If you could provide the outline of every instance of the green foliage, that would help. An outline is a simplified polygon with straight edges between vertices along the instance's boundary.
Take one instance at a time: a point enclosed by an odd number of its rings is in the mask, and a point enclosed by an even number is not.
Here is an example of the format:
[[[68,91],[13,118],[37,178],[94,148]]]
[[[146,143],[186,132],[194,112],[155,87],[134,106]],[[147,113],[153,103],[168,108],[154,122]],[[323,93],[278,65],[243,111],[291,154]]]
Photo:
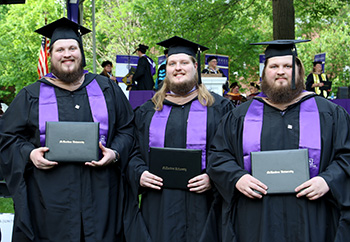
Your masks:
[[[258,54],[257,50],[251,47],[248,43],[263,39],[265,35],[270,37],[271,33],[265,30],[271,28],[271,23],[266,17],[271,10],[271,3],[266,1],[256,1],[252,0],[244,1],[226,1],[222,0],[214,1],[203,0],[197,1],[174,0],[170,1],[165,1],[153,0],[147,1],[139,0],[135,3],[134,11],[142,23],[142,33],[148,33],[142,37],[149,43],[154,43],[176,35],[195,41],[209,48],[208,53],[214,53],[228,55],[230,56],[230,79],[234,80],[235,76],[231,73],[237,73],[245,78],[256,73],[257,68]],[[156,49],[161,53],[162,49],[159,45]],[[256,68],[247,68],[252,66]]]
[[[216,53],[230,56],[230,81],[242,80],[247,83],[258,79],[258,55],[264,51],[264,46],[251,46],[250,43],[271,40],[273,36],[272,29],[272,1],[260,0],[131,0],[95,0],[96,46],[98,74],[102,69],[101,62],[107,59],[114,62],[116,54],[131,54],[139,43],[148,44],[151,48],[148,54],[156,61],[158,55],[162,55],[163,49],[155,43],[176,35],[195,41],[209,48],[206,53]],[[36,70],[41,37],[33,31],[44,24],[44,16],[43,12],[47,12],[48,23],[65,15],[65,0],[27,0],[26,4],[0,5],[0,46],[2,50],[0,54],[0,86],[12,86],[16,87],[16,93],[25,86],[37,80],[37,74]],[[350,40],[349,22],[350,4],[348,0],[321,0],[315,1],[300,0],[294,1],[296,22],[295,31],[296,38],[305,39],[310,38],[312,42],[304,44],[298,46],[299,57],[303,60],[307,71],[311,69],[313,56],[318,53],[326,52],[326,71],[334,82],[334,89],[338,86],[350,85],[348,61]],[[93,62],[92,33],[83,37],[87,64],[87,70],[92,70]],[[83,4],[84,8],[83,25],[92,29],[92,0],[85,0]],[[9,102],[15,94],[3,89],[0,93],[0,99],[11,93]]]
[[[49,22],[60,17],[53,0],[43,1],[32,1],[28,0],[26,4],[0,5],[0,13],[6,12],[6,14],[1,14],[0,41],[0,47],[2,50],[0,53],[0,85],[4,87],[14,86],[16,89],[16,93],[10,93],[7,91],[0,91],[0,98],[5,99],[5,102],[9,103],[17,92],[27,85],[34,82],[39,78],[36,70],[38,58],[38,55],[41,43],[41,36],[35,33],[34,30],[44,25],[44,12],[49,12],[48,16]]]
[[[298,35],[312,40],[312,41],[300,48],[301,58],[304,62],[306,70],[312,71],[312,63],[314,55],[320,53],[326,53],[325,72],[333,82],[333,90],[335,91],[338,86],[350,86],[349,70],[350,62],[348,61],[350,49],[350,32],[349,19],[350,5],[345,3],[345,1],[337,1],[337,5],[334,1],[326,1],[325,5],[333,3],[333,7],[330,7],[330,11],[324,11],[320,17],[318,13],[319,19],[319,21],[311,23],[307,20],[312,19],[315,13],[310,13],[303,16],[302,21],[299,21],[297,28]],[[337,14],[332,16],[333,13]]]

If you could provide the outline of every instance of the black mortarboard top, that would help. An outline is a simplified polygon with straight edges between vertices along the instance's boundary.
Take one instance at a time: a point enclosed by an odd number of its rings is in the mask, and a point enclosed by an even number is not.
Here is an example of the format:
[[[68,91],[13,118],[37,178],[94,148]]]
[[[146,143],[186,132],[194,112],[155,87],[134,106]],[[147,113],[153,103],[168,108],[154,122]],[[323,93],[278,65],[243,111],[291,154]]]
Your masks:
[[[76,40],[79,44],[81,50],[82,56],[83,65],[85,66],[85,58],[83,48],[82,40],[81,36],[90,32],[92,31],[88,29],[64,17],[62,18],[57,20],[36,30],[34,31],[52,40],[50,42],[50,47],[52,46],[55,41],[62,39],[72,39]]]
[[[196,57],[197,52],[199,51],[203,51],[208,50],[208,48],[188,40],[177,36],[173,36],[173,37],[158,43],[156,44],[162,46],[169,49],[168,56],[175,54],[183,53]]]
[[[307,42],[311,40],[297,40],[283,39],[281,40],[275,40],[266,42],[252,43],[250,44],[253,45],[268,45],[268,46],[265,51],[265,59],[267,59],[273,57],[280,56],[293,55],[297,56],[297,51],[295,45],[295,44],[303,42]]]
[[[90,32],[92,31],[88,29],[64,17],[62,18],[57,20],[34,31],[36,32],[50,39],[51,39],[50,46],[57,40],[62,39],[74,39],[81,43],[81,36]]]
[[[281,40],[275,40],[266,42],[252,43],[250,44],[253,45],[268,45],[265,51],[265,58],[266,60],[272,57],[284,56],[291,55],[293,56],[293,67],[292,65],[293,70],[295,70],[295,58],[297,55],[297,50],[295,44],[303,42],[307,42],[311,40],[297,40],[287,39],[283,39]],[[295,89],[295,71],[292,72],[292,89]]]
[[[201,80],[200,61],[200,52],[203,51],[208,50],[208,48],[183,38],[177,36],[173,36],[173,37],[158,43],[156,44],[169,49],[168,53],[168,57],[174,54],[180,54],[182,53],[187,54],[196,58],[196,54],[197,54],[198,70],[198,83],[201,84]]]
[[[209,56],[207,60],[207,64],[208,63],[211,61],[215,59],[216,61],[217,59],[217,57],[215,56]]]
[[[146,52],[149,47],[145,45],[141,44],[139,44],[135,51],[132,53],[135,53],[137,51],[141,51],[142,53],[146,53]]]

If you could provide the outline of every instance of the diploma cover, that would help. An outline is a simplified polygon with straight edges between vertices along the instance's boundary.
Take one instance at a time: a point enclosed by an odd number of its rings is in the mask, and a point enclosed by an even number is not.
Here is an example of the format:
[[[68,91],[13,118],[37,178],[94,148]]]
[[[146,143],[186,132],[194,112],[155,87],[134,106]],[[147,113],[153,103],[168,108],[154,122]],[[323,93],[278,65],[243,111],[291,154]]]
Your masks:
[[[188,190],[188,181],[192,178],[196,176],[201,174],[201,163],[202,151],[193,149],[169,148],[159,148],[151,147],[150,150],[149,160],[150,162],[150,172],[162,178],[163,180],[163,188],[183,189]]]
[[[309,179],[309,166],[308,149],[294,149],[292,150],[264,151],[258,152],[251,152],[252,174],[253,176],[268,186],[267,194],[284,193],[295,193],[295,188]]]
[[[324,84],[321,88],[320,86],[320,90],[326,90],[326,91],[331,89],[332,85],[332,82],[330,81],[320,81]]]
[[[93,160],[98,161],[99,159],[99,148],[98,144],[99,138],[99,122],[46,122],[46,133],[45,146],[49,148],[49,151],[45,153],[45,158],[51,161],[64,162],[89,162]]]

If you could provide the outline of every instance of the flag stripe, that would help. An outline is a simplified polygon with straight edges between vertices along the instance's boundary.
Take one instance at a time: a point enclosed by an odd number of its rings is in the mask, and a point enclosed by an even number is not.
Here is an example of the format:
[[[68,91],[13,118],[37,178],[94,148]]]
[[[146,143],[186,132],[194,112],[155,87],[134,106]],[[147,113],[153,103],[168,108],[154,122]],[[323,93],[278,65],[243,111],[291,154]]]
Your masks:
[[[39,54],[38,65],[37,70],[39,77],[39,79],[48,74],[48,58],[49,46],[50,40],[45,37],[43,37]]]

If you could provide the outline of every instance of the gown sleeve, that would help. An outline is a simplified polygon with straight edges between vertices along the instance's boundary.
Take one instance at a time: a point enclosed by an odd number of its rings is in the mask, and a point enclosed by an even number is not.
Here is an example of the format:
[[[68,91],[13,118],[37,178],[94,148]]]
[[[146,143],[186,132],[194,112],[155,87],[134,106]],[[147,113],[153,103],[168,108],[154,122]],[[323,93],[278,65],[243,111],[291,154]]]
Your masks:
[[[209,151],[207,172],[223,198],[227,203],[231,203],[237,191],[236,192],[235,183],[244,175],[249,173],[242,168],[242,161],[237,159],[236,157],[243,157],[240,148],[239,140],[241,140],[241,121],[235,117],[234,113],[232,111],[223,117],[218,127]]]
[[[145,118],[145,114],[140,111],[140,107],[135,110],[135,120],[134,120],[136,128],[134,133],[135,137],[135,141],[132,149],[130,155],[126,173],[127,183],[125,208],[124,225],[125,236],[127,241],[131,241],[150,242],[152,241],[143,218],[141,212],[139,208],[139,194],[141,190],[140,182],[140,178],[143,172],[149,169],[142,157],[139,149],[145,149],[139,146],[140,135],[143,133],[137,130],[143,128],[146,124]]]
[[[349,223],[350,225],[350,138],[350,130],[349,126],[350,122],[350,117],[346,111],[338,105],[332,115],[334,120],[333,127],[329,129],[333,131],[332,140],[333,145],[332,150],[327,150],[330,148],[322,147],[330,153],[332,158],[327,167],[318,175],[324,178],[328,185],[330,190],[329,192],[332,198],[338,206],[340,210],[340,216],[338,228],[335,241],[346,241],[350,236]]]
[[[27,194],[25,178],[27,170],[31,168],[33,165],[30,161],[29,157],[32,150],[40,146],[40,140],[37,128],[34,124],[33,117],[38,109],[34,107],[36,106],[37,99],[31,97],[25,89],[23,89],[18,94],[0,120],[0,163],[7,186],[14,201],[16,214],[20,214],[20,217],[16,217],[17,225],[29,238],[33,238],[34,235],[30,219],[29,209],[27,203]]]
[[[132,108],[129,102],[121,89],[117,84],[110,80],[110,85],[112,85],[114,95],[110,95],[112,100],[106,102],[109,103],[114,103],[112,111],[114,115],[110,115],[114,118],[109,120],[114,127],[111,129],[115,131],[114,132],[113,137],[111,141],[110,147],[118,152],[120,156],[119,163],[123,172],[126,169],[131,151],[133,147],[134,141],[134,122],[133,124],[134,117],[134,113]]]
[[[312,89],[312,85],[314,84],[313,76],[314,75],[310,74],[307,76],[306,86],[306,90],[309,91],[315,92],[313,91],[315,91],[313,87]]]
[[[142,80],[144,77],[144,73],[146,73],[147,69],[148,62],[146,58],[145,57],[141,57],[138,62],[137,68],[135,74],[133,76],[133,80],[137,82],[144,81]],[[141,83],[137,83],[138,85]]]

